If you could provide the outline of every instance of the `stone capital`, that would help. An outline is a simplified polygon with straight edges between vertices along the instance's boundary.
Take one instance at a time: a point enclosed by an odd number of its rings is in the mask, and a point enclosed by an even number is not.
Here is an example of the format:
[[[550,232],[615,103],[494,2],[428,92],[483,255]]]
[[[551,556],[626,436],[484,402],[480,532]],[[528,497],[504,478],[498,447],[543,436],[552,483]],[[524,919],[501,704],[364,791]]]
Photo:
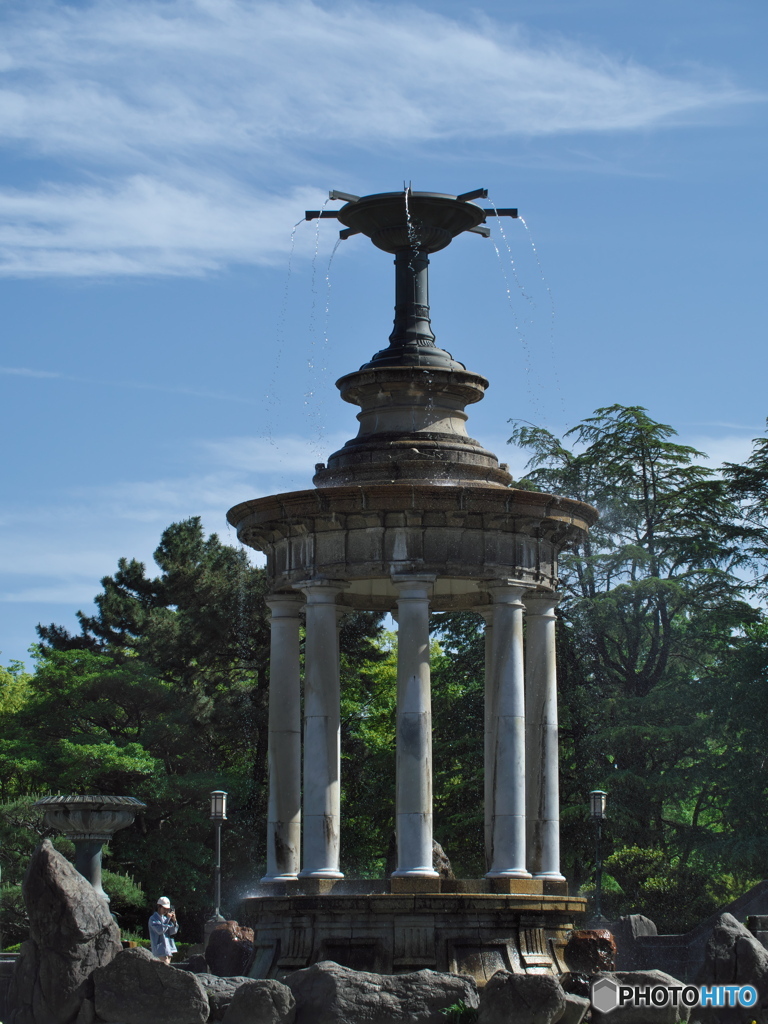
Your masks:
[[[522,606],[522,596],[530,589],[529,584],[510,579],[511,580],[495,580],[490,582],[487,591],[492,600],[494,606],[503,605]]]
[[[335,604],[338,596],[349,588],[349,584],[343,581],[318,578],[302,581],[293,585],[293,589],[302,591],[306,596],[308,604]]]
[[[527,616],[538,616],[555,618],[555,610],[563,596],[557,593],[538,591],[530,591],[525,594],[523,598]]]
[[[304,601],[300,594],[285,594],[281,593],[268,596],[265,600],[265,603],[269,609],[272,618],[294,618],[299,615],[304,605]]]
[[[392,574],[391,579],[393,585],[398,591],[398,602],[405,600],[427,600],[431,597],[434,583],[437,577],[429,574],[411,574],[405,575]]]

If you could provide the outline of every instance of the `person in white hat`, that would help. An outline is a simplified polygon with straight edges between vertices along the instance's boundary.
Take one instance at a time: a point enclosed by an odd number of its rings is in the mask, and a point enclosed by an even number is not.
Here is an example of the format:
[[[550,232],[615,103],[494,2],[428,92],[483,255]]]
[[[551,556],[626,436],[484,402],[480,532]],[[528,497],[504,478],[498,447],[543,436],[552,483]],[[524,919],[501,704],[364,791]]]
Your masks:
[[[172,907],[169,899],[165,896],[158,898],[156,910],[149,919],[148,925],[152,954],[158,959],[165,963],[170,964],[172,955],[176,952],[176,946],[172,937],[178,933],[178,925],[175,911]]]

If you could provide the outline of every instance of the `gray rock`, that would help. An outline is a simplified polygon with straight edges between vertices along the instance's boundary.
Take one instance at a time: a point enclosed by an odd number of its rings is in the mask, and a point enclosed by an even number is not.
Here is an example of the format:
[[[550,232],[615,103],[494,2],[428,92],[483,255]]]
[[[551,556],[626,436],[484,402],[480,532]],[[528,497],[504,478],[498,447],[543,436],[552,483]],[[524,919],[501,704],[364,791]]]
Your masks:
[[[613,1008],[607,1012],[602,1012],[593,1006],[592,1013],[593,1024],[677,1024],[688,1020],[691,1009],[683,1005],[675,1006],[670,999],[666,1006],[627,1005]],[[665,986],[683,986],[683,983],[662,971],[651,970],[632,972],[605,972],[594,975],[593,990],[594,1003],[594,984],[601,979],[608,979],[618,986],[625,985],[644,987]]]
[[[440,877],[449,880],[454,880],[455,876],[449,859],[442,846],[433,839],[432,850],[432,854],[433,870],[437,871]]]
[[[141,948],[123,950],[110,964],[93,972],[96,1014],[104,1021],[116,1024],[203,1024],[207,1021],[210,1010],[208,998],[196,975],[176,969],[156,959],[147,951]]]
[[[89,882],[54,848],[48,839],[35,850],[28,866],[23,883],[23,895],[29,916],[31,940],[24,943],[9,988],[9,1024],[66,1024],[76,1017],[84,998],[90,993],[88,979],[93,970],[109,963],[121,950],[119,930],[111,917],[107,903],[95,891]]]
[[[93,1000],[89,998],[86,998],[81,1005],[80,1010],[74,1024],[95,1024],[96,1020],[95,1006]]]
[[[477,986],[473,978],[424,970],[407,974],[389,976],[351,970],[330,961],[324,961],[289,975],[285,980],[296,1001],[296,1024],[409,1024],[446,1024],[441,1010],[461,1000],[468,1006],[478,1007]]]
[[[187,969],[193,973],[198,974],[208,974],[208,966],[205,957],[202,953],[189,955]]]
[[[617,948],[615,969],[623,971],[644,969],[646,963],[644,956],[645,950],[639,941],[642,937],[658,935],[655,923],[647,917],[637,914],[632,914],[620,917],[616,920],[608,923],[606,927],[613,935]]]
[[[514,974],[501,969],[491,977],[481,993],[480,1000],[479,1024],[508,1024],[512,1021],[516,1024],[552,1024],[561,1018],[566,1009],[566,996],[557,979],[549,974]]]
[[[294,1024],[296,1016],[296,1004],[291,989],[276,980],[264,980],[248,980],[238,988],[223,1018],[223,1024]]]
[[[566,992],[565,994],[566,1004],[565,1010],[562,1016],[558,1020],[557,1024],[581,1024],[586,1014],[590,1007],[590,999]]]
[[[768,1024],[768,952],[759,940],[731,915],[724,912],[718,919],[706,944],[704,964],[696,980],[696,985],[753,985],[758,993],[758,1001],[754,1008],[696,1008],[691,1017],[703,1024],[727,1024],[743,1021],[755,1021],[759,1024]]]
[[[196,973],[197,979],[205,991],[208,998],[210,1009],[210,1020],[217,1021],[222,1019],[238,988],[251,979],[241,976],[224,978],[205,972]]]

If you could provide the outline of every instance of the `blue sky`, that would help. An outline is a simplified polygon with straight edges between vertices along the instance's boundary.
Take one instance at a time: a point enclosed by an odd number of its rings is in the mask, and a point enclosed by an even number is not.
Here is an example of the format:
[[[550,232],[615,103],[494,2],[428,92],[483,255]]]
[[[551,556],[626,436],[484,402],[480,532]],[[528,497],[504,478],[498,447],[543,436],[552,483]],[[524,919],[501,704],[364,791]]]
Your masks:
[[[590,0],[421,4],[221,0],[5,1],[0,6],[0,372],[4,495],[0,515],[0,658],[26,658],[38,621],[74,625],[122,554],[149,561],[167,524],[194,514],[235,544],[224,518],[227,507],[249,497],[310,486],[313,466],[355,433],[354,410],[340,400],[332,383],[383,347],[392,324],[392,259],[359,237],[337,246],[334,222],[298,223],[305,209],[321,207],[330,188],[363,194],[402,188],[458,193],[485,186],[496,205],[518,206],[528,225],[507,220],[492,241],[464,235],[431,261],[432,312],[438,343],[492,382],[484,402],[470,409],[469,431],[519,472],[525,460],[506,444],[511,417],[565,430],[603,404],[641,404],[719,462],[745,458],[766,420],[766,36],[768,7],[760,0]]]

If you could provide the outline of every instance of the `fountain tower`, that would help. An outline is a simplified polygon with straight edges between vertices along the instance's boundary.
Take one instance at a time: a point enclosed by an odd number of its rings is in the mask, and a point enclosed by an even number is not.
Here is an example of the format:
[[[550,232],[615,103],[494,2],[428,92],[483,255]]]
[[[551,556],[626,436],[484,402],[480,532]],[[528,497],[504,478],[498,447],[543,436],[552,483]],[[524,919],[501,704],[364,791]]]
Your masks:
[[[388,346],[336,383],[344,400],[358,407],[358,434],[316,468],[312,489],[244,501],[227,513],[242,542],[266,554],[272,627],[269,712],[269,795],[267,865],[260,896],[244,900],[239,919],[255,928],[259,976],[278,977],[322,959],[383,974],[427,968],[472,973],[481,983],[499,968],[522,972],[559,970],[563,943],[585,901],[570,895],[559,864],[558,748],[554,633],[558,554],[584,537],[598,513],[583,502],[515,488],[506,466],[467,433],[465,407],[482,399],[489,382],[438,347],[430,325],[428,259],[465,231],[488,235],[487,216],[516,215],[516,210],[485,210],[472,200],[486,198],[484,189],[458,196],[408,191],[359,197],[333,191],[329,197],[346,201],[339,211],[307,212],[307,217],[339,218],[343,238],[360,232],[395,259],[395,320]],[[398,622],[396,792],[397,868],[385,881],[343,879],[343,816],[340,804],[339,617],[349,610],[390,611]],[[429,614],[447,610],[475,610],[486,622],[485,725],[484,745],[486,874],[482,879],[442,880],[432,866],[432,778]],[[298,638],[305,623],[305,671],[301,679]]]

